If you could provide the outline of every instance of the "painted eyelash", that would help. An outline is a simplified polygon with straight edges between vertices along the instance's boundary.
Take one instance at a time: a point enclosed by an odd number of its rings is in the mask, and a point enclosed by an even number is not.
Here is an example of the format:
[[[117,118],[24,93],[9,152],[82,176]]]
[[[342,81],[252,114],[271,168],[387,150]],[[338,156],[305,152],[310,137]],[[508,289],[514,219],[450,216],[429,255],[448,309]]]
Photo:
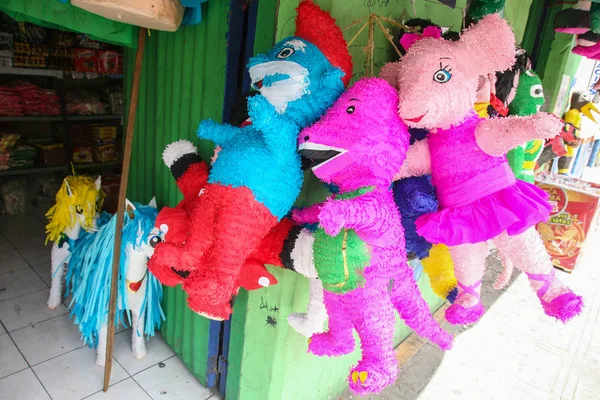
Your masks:
[[[453,69],[449,68],[450,66],[448,65],[444,67],[443,66],[441,62],[440,63],[440,70],[445,70],[443,71],[451,72],[452,70]],[[450,69],[447,69],[448,68]]]

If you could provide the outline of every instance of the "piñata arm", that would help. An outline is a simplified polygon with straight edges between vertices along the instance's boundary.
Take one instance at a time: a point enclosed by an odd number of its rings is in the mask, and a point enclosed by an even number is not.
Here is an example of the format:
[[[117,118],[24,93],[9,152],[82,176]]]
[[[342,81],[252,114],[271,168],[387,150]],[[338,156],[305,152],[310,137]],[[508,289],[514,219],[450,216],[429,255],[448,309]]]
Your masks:
[[[248,99],[248,109],[251,120],[255,129],[259,131],[263,136],[266,146],[275,158],[287,159],[291,156],[295,156],[296,150],[296,141],[300,129],[298,125],[289,119],[285,118],[277,112],[273,105],[262,95],[255,95]]]
[[[352,199],[338,200],[330,200],[325,203],[319,213],[319,222],[327,234],[333,236],[337,235],[344,228],[380,234],[391,228],[394,220],[390,212],[398,212],[396,208],[382,206],[386,200],[378,193],[368,193]]]
[[[163,159],[176,181],[176,184],[186,200],[192,198],[197,197],[201,189],[206,185],[208,177],[208,168],[197,153],[197,150],[193,144],[186,140],[181,140],[172,143],[167,146],[163,152]]]
[[[406,158],[401,168],[394,176],[394,180],[397,180],[408,177],[425,175],[431,173],[431,163],[429,147],[427,138],[422,140],[418,141],[409,147]]]
[[[203,120],[200,124],[196,133],[198,137],[202,139],[210,140],[216,145],[214,146],[226,147],[229,142],[243,133],[247,128],[234,127],[234,126],[227,124],[221,124],[211,120]]]
[[[501,156],[511,149],[534,139],[550,139],[560,134],[563,124],[562,120],[552,114],[544,113],[538,113],[531,116],[518,116],[503,118],[494,118],[481,121],[477,127],[475,133],[477,143],[480,148],[486,153],[493,156]]]
[[[320,203],[316,204],[303,208],[298,208],[293,210],[292,214],[292,218],[296,223],[301,225],[319,223],[319,213],[324,203]]]

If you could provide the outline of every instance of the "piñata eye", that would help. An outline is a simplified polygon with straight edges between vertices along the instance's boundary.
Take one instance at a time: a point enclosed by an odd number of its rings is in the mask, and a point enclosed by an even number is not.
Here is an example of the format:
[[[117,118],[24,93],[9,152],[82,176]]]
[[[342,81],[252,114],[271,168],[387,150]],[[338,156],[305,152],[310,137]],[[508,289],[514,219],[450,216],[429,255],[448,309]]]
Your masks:
[[[289,57],[294,54],[295,50],[293,48],[287,47],[283,49],[277,54],[277,58],[284,59]]]
[[[444,69],[440,69],[434,73],[433,80],[438,83],[445,83],[449,81],[451,79],[452,75],[449,70]]]

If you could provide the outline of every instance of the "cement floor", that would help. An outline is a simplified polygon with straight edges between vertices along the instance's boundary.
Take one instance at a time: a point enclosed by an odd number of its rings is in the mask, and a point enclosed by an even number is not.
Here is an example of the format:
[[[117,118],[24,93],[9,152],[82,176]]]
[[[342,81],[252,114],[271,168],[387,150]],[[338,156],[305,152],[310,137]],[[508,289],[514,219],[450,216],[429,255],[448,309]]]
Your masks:
[[[588,245],[576,270],[571,275],[557,270],[557,276],[584,298],[585,306],[582,314],[565,325],[545,315],[525,276],[514,274],[511,286],[500,292],[492,290],[492,284],[501,268],[498,260],[491,255],[487,261],[488,268],[484,281],[482,300],[488,311],[478,323],[469,327],[445,324],[444,327],[456,335],[453,349],[445,353],[428,343],[401,366],[398,381],[378,395],[359,397],[346,393],[339,399],[427,400],[600,400],[600,228],[595,235],[589,238]]]

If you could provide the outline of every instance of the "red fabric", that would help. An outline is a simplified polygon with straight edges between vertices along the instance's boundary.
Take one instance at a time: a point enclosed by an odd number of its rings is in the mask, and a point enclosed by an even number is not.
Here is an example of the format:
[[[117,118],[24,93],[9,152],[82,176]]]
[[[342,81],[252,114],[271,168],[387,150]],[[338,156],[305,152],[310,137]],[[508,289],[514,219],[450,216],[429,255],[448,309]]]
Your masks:
[[[567,154],[567,150],[561,137],[557,137],[548,141],[547,144],[551,146],[553,151],[556,155],[556,157],[559,157],[564,155]]]
[[[347,44],[343,36],[342,30],[337,26],[335,20],[328,12],[324,11],[310,0],[303,0],[297,8],[296,31],[295,35],[306,40],[319,48],[321,51],[334,66],[340,68],[345,74],[342,79],[345,85],[349,83],[352,77],[353,65],[351,56],[347,48]]]
[[[490,105],[501,115],[505,117],[507,116],[509,111],[502,101],[499,100],[495,95],[496,94],[491,93],[490,96]]]

